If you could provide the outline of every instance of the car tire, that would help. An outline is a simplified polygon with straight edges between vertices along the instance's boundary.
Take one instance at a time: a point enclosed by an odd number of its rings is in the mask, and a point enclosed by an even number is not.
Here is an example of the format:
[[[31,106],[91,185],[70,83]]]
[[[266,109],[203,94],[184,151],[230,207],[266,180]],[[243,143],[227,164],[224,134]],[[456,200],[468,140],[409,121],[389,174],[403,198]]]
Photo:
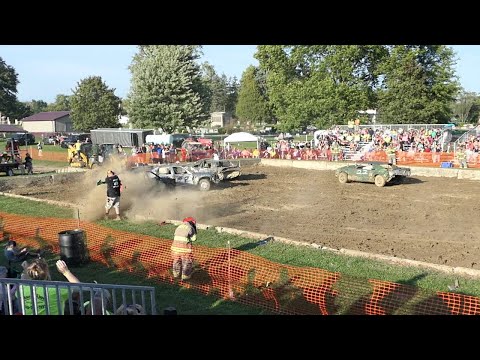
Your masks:
[[[343,184],[347,183],[348,181],[348,174],[344,172],[340,172],[342,173],[339,173],[338,178],[339,182]]]
[[[386,182],[385,178],[383,176],[379,175],[378,174],[375,178],[375,185],[379,187],[381,187],[385,186]]]
[[[206,191],[210,190],[211,184],[209,180],[205,178],[202,179],[201,178],[198,184],[200,190],[202,191]]]

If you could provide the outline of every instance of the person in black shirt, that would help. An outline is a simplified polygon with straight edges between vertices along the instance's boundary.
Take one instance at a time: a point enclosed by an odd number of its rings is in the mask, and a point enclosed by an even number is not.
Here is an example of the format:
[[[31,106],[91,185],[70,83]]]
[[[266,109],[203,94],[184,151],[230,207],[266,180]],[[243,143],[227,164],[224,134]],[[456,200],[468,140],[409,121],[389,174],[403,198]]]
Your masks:
[[[105,218],[108,219],[109,213],[112,206],[115,210],[116,214],[116,220],[121,220],[120,213],[120,203],[121,189],[122,183],[118,176],[111,170],[107,171],[107,176],[104,181],[98,179],[97,186],[103,184],[107,184],[107,198],[105,208]]]
[[[24,160],[25,169],[27,170],[27,174],[33,174],[33,168],[32,159],[28,152],[26,154]]]

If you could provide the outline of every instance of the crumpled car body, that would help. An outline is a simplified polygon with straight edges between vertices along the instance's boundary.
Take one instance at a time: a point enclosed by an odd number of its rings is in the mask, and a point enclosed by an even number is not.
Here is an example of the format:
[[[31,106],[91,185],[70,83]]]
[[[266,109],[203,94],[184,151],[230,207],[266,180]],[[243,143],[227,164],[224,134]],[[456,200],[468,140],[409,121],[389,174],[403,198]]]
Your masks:
[[[399,167],[395,165],[384,163],[358,163],[360,164],[349,165],[336,169],[335,174],[340,183],[355,182],[362,182],[375,183],[376,186],[382,187],[389,182],[400,183],[407,177],[411,176],[411,172],[410,168],[403,167]]]
[[[241,174],[240,164],[236,165],[232,162],[228,160],[215,160],[211,158],[209,159],[202,159],[188,165],[188,167],[196,171],[211,171],[215,172],[220,180],[230,180],[239,177]]]
[[[155,168],[150,171],[151,177],[157,177],[165,183],[175,183],[176,186],[191,186],[198,187],[202,191],[207,191],[211,189],[212,184],[217,184],[221,181],[215,172],[207,171],[197,171],[181,165],[175,164],[170,165],[163,165]]]

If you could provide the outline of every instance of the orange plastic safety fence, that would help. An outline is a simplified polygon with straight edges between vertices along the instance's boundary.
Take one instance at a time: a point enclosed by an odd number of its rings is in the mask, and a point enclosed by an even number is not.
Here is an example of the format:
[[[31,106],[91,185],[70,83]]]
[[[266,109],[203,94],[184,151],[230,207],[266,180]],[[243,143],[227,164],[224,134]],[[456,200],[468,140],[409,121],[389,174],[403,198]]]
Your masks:
[[[414,165],[432,167],[440,167],[443,162],[451,162],[455,168],[459,168],[458,160],[457,162],[453,153],[442,153],[420,152],[409,152],[397,151],[396,153],[397,165]],[[385,151],[373,151],[365,154],[365,161],[372,161],[387,162],[388,159]],[[472,156],[467,159],[468,168],[480,168],[480,158],[477,156]]]
[[[412,286],[377,280],[356,278],[316,268],[291,266],[275,263],[250,253],[228,248],[211,248],[194,245],[194,272],[190,280],[177,283],[182,286],[194,289],[204,294],[211,294],[245,304],[264,308],[274,313],[285,314],[371,314],[376,315],[395,314],[480,314],[480,298],[453,293],[441,292],[434,293]],[[158,282],[175,283],[170,272],[172,261],[170,250],[171,240],[111,229],[97,224],[81,221],[80,228],[85,231],[86,244],[91,259],[109,266],[128,271],[140,277],[153,279]],[[59,253],[58,232],[78,228],[78,222],[73,219],[46,218],[22,216],[0,212],[0,230],[7,233],[23,246],[47,248]]]
[[[68,154],[66,148],[64,152],[59,152],[43,151],[41,156],[39,156],[38,150],[34,149],[30,154],[34,160],[43,160],[64,162],[67,167],[68,163]],[[128,157],[127,160],[129,164],[143,163],[144,164],[151,163],[150,154],[136,154]],[[23,157],[25,152],[26,151],[22,151]]]

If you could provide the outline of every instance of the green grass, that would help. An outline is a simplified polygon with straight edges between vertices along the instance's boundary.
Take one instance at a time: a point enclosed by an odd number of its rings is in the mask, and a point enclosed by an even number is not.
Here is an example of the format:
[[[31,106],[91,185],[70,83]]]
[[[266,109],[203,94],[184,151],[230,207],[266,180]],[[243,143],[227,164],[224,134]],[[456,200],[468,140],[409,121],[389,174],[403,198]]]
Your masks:
[[[65,208],[48,204],[41,202],[32,201],[18,198],[13,198],[5,196],[0,196],[0,211],[15,214],[34,216],[56,217],[61,218],[73,218],[73,210],[69,208]]]
[[[58,152],[67,154],[67,149],[65,148],[63,148],[59,145],[55,146],[53,145],[44,145],[43,150],[43,152]]]
[[[223,233],[218,233],[213,230],[200,230],[196,244],[211,247],[226,248],[229,240],[231,247],[246,251],[272,261],[280,263],[303,267],[315,267],[338,272],[342,274],[362,278],[370,278],[417,286],[424,289],[434,291],[448,291],[447,286],[454,283],[455,278],[459,278],[461,293],[480,297],[480,284],[478,280],[465,277],[448,275],[430,270],[412,267],[406,267],[388,264],[384,262],[361,258],[347,256],[301,246],[296,246],[272,242],[259,246],[256,240]],[[56,206],[16,199],[0,197],[0,207],[3,211],[23,214],[65,217],[70,217],[71,210],[64,210]],[[98,223],[115,229],[134,232],[163,238],[172,239],[175,227],[171,225],[160,226],[152,222],[147,222],[139,224],[127,222],[117,222],[110,220],[103,220]]]
[[[462,293],[476,296],[480,296],[480,282],[474,279],[452,276],[426,269],[393,265],[378,261],[367,259],[347,256],[301,246],[297,246],[273,242],[258,246],[256,240],[241,237],[224,233],[218,233],[213,230],[199,230],[196,244],[211,247],[226,247],[229,240],[231,247],[246,251],[272,261],[279,263],[302,267],[316,267],[331,271],[339,272],[345,275],[363,278],[370,278],[417,286],[431,291],[449,291],[447,286],[454,283],[455,277],[460,279]],[[126,222],[117,222],[109,220],[98,222],[104,225],[115,229],[141,233],[147,235],[172,239],[175,227],[171,225],[159,226],[152,222],[137,224]]]
[[[55,167],[64,167],[68,166],[68,162],[66,161],[56,161],[44,160],[40,160],[34,159],[33,162],[34,172],[35,170],[35,166]]]

